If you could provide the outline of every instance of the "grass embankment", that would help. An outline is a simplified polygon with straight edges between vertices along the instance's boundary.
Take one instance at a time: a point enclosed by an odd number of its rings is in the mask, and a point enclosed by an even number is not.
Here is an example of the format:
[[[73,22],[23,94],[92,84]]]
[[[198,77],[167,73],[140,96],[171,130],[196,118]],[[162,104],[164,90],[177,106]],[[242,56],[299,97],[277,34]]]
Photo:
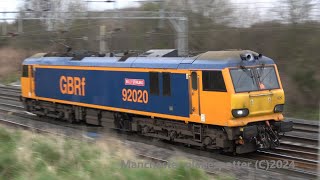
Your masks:
[[[133,153],[116,140],[112,140],[107,143],[105,142],[89,143],[57,137],[34,134],[30,132],[14,130],[10,130],[0,127],[0,179],[44,179],[48,180],[55,179],[141,179],[208,179],[205,173],[201,170],[186,166],[184,163],[180,163],[176,168],[161,168],[155,169],[149,168],[132,168],[124,167],[121,162],[130,160],[137,162],[143,161],[136,159]]]
[[[15,72],[17,73],[11,73],[7,75],[3,76],[5,77],[0,78],[0,83],[5,85],[9,85],[10,83],[17,82],[19,79],[20,81],[21,73]]]

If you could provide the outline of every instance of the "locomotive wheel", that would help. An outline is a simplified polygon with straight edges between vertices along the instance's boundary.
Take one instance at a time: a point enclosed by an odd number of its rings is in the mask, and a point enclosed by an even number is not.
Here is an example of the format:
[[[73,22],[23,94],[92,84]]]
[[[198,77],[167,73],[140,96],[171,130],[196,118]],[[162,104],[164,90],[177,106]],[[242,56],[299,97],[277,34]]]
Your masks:
[[[70,111],[69,116],[67,119],[68,122],[71,123],[71,124],[76,122],[75,119],[75,114],[71,112]]]
[[[131,129],[131,121],[129,117],[128,116],[128,115],[121,113],[114,113],[114,124],[116,128],[121,130],[130,131]]]

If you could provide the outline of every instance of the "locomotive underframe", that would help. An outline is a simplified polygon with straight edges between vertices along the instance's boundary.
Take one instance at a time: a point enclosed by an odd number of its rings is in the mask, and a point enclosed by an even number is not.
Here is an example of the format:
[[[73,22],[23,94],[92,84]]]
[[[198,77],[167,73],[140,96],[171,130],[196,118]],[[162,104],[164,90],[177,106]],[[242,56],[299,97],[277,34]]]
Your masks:
[[[71,123],[78,122],[85,122],[87,123],[126,131],[135,132],[142,135],[166,140],[181,143],[188,145],[201,147],[207,149],[220,149],[226,152],[233,152],[239,154],[251,152],[255,151],[258,148],[272,148],[279,145],[279,131],[290,127],[271,122],[272,126],[266,126],[264,122],[259,122],[243,127],[226,127],[193,123],[186,123],[182,121],[176,121],[165,119],[153,118],[131,114],[121,113],[64,104],[55,103],[44,101],[40,101],[32,99],[21,98],[26,110],[39,116],[43,116],[65,120]]]

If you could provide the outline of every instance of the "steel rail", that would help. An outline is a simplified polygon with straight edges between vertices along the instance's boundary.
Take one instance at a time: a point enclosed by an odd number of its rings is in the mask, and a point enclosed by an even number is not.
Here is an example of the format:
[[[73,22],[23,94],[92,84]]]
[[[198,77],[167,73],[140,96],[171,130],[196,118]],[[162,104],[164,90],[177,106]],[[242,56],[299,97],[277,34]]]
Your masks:
[[[298,170],[305,171],[306,174],[313,174],[318,176],[317,167],[318,167],[319,161],[318,160],[308,159],[302,157],[298,157],[284,154],[277,152],[273,152],[269,150],[258,150],[257,153],[257,157],[253,157],[256,158],[265,158],[263,159],[269,158],[272,160],[273,160],[292,161],[295,165],[295,167],[294,169]]]

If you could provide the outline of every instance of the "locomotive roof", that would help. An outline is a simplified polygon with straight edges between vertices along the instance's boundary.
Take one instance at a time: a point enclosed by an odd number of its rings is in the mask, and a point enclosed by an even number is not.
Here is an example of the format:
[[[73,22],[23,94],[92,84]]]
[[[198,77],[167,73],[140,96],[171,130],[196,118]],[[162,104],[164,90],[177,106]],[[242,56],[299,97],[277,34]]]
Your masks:
[[[252,58],[253,57],[258,57],[258,53],[248,50],[235,50],[231,51],[209,51],[198,55],[193,57],[156,57],[152,56],[150,57],[146,56],[142,57],[130,57],[123,59],[123,57],[85,57],[79,60],[72,57],[56,57],[46,56],[46,53],[40,53],[26,59],[23,63],[25,65],[32,65],[36,64],[43,65],[74,66],[86,66],[109,67],[139,68],[158,68],[181,69],[222,69],[228,67],[237,67],[241,65],[255,65],[263,63],[264,64],[274,64],[273,60],[265,56],[259,56],[258,61],[243,61],[241,56],[250,54]]]

